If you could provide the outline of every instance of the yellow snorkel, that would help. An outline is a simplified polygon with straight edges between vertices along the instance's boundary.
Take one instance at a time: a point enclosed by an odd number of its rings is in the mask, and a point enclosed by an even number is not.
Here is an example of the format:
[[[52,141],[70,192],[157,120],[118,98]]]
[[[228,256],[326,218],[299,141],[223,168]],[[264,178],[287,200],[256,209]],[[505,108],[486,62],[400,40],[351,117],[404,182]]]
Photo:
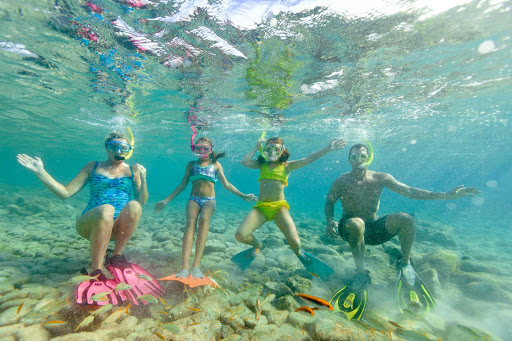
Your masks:
[[[366,163],[366,167],[370,166],[371,162],[372,163],[374,156],[374,154],[372,146],[369,141],[365,139],[364,141],[367,147],[368,147],[369,153],[370,154],[369,157],[368,161]]]
[[[130,151],[127,154],[124,158],[124,160],[128,160],[132,155],[134,146],[134,137],[132,132],[130,128],[127,125],[126,129],[129,135],[130,141],[129,139],[129,143],[131,147]]]

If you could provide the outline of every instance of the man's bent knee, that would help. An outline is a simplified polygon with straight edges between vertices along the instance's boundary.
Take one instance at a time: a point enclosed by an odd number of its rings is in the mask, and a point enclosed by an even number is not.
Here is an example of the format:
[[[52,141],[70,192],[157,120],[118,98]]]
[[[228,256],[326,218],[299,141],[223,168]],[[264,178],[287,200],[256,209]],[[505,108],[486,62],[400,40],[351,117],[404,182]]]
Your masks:
[[[364,221],[360,218],[350,218],[352,219],[348,219],[345,223],[345,228],[347,231],[349,236],[363,236],[364,234],[365,229],[365,225]]]

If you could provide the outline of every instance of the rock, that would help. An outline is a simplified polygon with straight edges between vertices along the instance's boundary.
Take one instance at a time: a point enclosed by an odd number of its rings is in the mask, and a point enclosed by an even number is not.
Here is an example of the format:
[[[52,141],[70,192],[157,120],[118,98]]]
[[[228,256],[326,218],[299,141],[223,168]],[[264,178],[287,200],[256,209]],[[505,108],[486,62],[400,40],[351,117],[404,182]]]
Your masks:
[[[308,325],[307,328],[310,333],[314,335],[314,340],[331,341],[341,341],[364,340],[388,340],[389,338],[380,333],[376,333],[371,336],[366,334],[360,329],[352,327],[345,322],[340,320],[334,321],[330,319],[318,319],[315,324]]]
[[[226,245],[220,241],[218,240],[208,240],[205,246],[204,252],[206,253],[219,252],[224,252],[226,249]]]
[[[276,338],[278,327],[274,325],[259,325],[255,327],[253,331],[250,335],[250,339],[248,339],[252,341],[271,340],[279,340]]]
[[[301,312],[290,312],[286,321],[294,326],[302,328],[304,326],[309,323],[315,324],[313,323],[317,322],[315,316],[310,315],[309,313]]]
[[[475,261],[465,260],[466,261],[462,261],[460,266],[460,270],[467,272],[484,272],[489,274],[498,275],[506,275],[499,269],[487,263]]]
[[[293,291],[287,286],[284,283],[280,282],[266,282],[262,291],[262,295],[265,296],[268,292],[271,293],[275,294],[277,298],[284,296],[293,294]]]
[[[310,292],[313,287],[313,285],[312,281],[303,277],[299,276],[294,276],[292,277],[288,277],[286,281],[286,285],[294,292],[299,292],[307,294]]]
[[[81,332],[79,333],[69,334],[52,338],[51,340],[54,341],[105,341],[109,340],[105,335],[104,337],[102,332]]]
[[[267,325],[268,323],[268,321],[265,315],[259,315],[258,319],[257,321],[255,317],[252,313],[251,316],[245,320],[245,326],[252,329],[253,328],[257,327],[255,326],[260,326]]]
[[[462,340],[467,341],[490,340],[497,340],[493,336],[484,331],[474,328],[466,326],[456,323],[452,323],[447,326],[445,331],[442,336],[442,339],[447,340]]]
[[[26,215],[25,210],[24,210],[18,206],[14,204],[9,204],[11,205],[7,205],[7,209],[9,213],[15,215],[22,216]]]
[[[0,296],[2,296],[6,294],[15,290],[13,284],[9,282],[4,282],[0,283]]]
[[[20,323],[21,324],[13,324],[6,326],[0,327],[0,337],[3,337],[12,336],[16,334],[25,328],[25,325]]]
[[[284,296],[279,298],[277,301],[277,308],[281,310],[285,310],[291,312],[296,311],[294,310],[300,306],[296,300],[291,296],[287,295],[289,296]]]
[[[279,248],[285,245],[285,243],[282,239],[274,238],[270,237],[272,238],[269,238],[265,239],[265,247],[270,248]]]
[[[511,304],[512,302],[512,295],[508,292],[502,289],[496,281],[492,280],[493,281],[489,280],[481,282],[473,282],[466,285],[464,292],[467,296],[480,300],[484,300],[494,302],[499,302]]]
[[[282,325],[287,319],[290,312],[285,310],[278,310],[271,305],[265,305],[262,310],[262,314],[264,314],[267,318],[269,324]]]
[[[445,281],[449,279],[452,274],[455,273],[460,266],[460,261],[456,253],[452,251],[448,250],[439,250],[429,254],[421,258],[417,262],[416,271],[419,272],[423,269],[426,271],[429,268],[435,269],[438,272],[440,281]]]
[[[16,335],[18,339],[18,341],[46,341],[50,339],[50,334],[47,330],[43,328],[41,324],[37,324],[25,328],[17,333]]]

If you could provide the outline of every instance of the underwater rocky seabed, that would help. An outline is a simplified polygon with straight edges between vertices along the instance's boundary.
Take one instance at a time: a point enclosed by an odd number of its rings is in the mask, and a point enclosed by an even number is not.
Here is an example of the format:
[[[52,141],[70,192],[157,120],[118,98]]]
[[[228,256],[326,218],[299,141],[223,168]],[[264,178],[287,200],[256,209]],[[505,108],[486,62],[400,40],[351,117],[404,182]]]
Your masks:
[[[238,334],[241,340],[419,340],[419,336],[401,335],[405,329],[420,331],[425,340],[495,340],[506,339],[512,315],[512,277],[511,246],[502,235],[486,236],[455,231],[451,226],[419,220],[417,224],[417,240],[413,253],[416,270],[437,298],[438,312],[419,317],[408,314],[400,315],[395,298],[397,274],[393,267],[399,252],[397,237],[383,246],[367,247],[367,264],[373,282],[369,290],[369,302],[364,325],[348,321],[343,314],[317,309],[314,316],[294,310],[302,305],[293,294],[299,292],[329,299],[333,291],[353,275],[354,263],[347,243],[328,240],[323,235],[324,224],[321,212],[315,215],[292,211],[304,247],[333,267],[337,272],[326,282],[312,276],[304,269],[287,245],[282,234],[273,223],[266,224],[256,235],[266,240],[267,247],[244,274],[230,262],[230,256],[246,248],[234,240],[234,231],[249,209],[229,208],[224,202],[213,217],[201,269],[213,272],[222,289],[196,288],[187,293],[180,282],[163,282],[166,303],[131,306],[128,314],[108,326],[102,323],[116,308],[97,316],[91,324],[76,331],[78,324],[91,314],[85,308],[74,306],[73,285],[68,281],[90,262],[89,243],[77,235],[74,225],[75,219],[85,205],[85,199],[74,198],[62,202],[45,194],[1,191],[0,199],[0,340],[162,340],[202,340],[237,339],[232,334]],[[159,278],[180,271],[182,230],[185,222],[184,207],[177,202],[158,215],[152,212],[153,203],[149,202],[145,209],[140,225],[125,250],[128,260],[141,265]],[[64,324],[44,324],[48,321],[68,321]],[[403,330],[388,322],[393,320]]]

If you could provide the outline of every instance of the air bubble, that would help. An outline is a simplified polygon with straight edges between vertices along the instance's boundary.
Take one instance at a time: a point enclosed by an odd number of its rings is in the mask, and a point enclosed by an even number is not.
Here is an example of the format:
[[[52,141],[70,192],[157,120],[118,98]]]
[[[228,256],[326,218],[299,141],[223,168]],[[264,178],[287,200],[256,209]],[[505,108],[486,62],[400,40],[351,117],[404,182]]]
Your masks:
[[[485,201],[486,200],[482,197],[473,197],[471,200],[471,201],[475,206],[479,206],[483,205],[483,204]]]
[[[407,150],[406,146],[405,148],[404,146],[401,150],[402,152],[406,152]]]
[[[478,49],[478,53],[481,54],[487,54],[494,51],[496,47],[496,45],[494,41],[492,40],[486,40],[479,45]]]
[[[498,183],[496,180],[490,180],[486,182],[486,186],[491,187],[489,188],[493,188],[497,187]]]
[[[410,141],[410,144],[415,145],[417,142],[418,141],[414,139]]]
[[[272,18],[270,21],[270,26],[275,27],[277,24],[277,20],[276,18]]]
[[[457,205],[455,203],[451,202],[450,202],[446,204],[446,207],[451,210],[452,210],[456,209]]]

